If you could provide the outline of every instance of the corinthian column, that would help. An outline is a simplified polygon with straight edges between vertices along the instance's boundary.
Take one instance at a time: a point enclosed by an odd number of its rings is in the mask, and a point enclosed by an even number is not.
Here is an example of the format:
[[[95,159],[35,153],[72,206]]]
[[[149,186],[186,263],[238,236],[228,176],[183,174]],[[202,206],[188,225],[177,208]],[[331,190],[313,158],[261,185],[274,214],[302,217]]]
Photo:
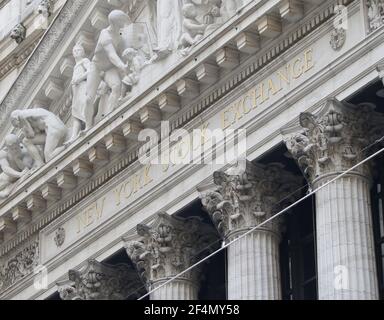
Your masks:
[[[137,233],[141,237],[139,241],[127,241],[125,246],[128,255],[136,266],[149,291],[156,289],[150,296],[150,300],[196,300],[198,297],[200,269],[199,267],[194,268],[176,279],[165,285],[164,284],[169,280],[185,270],[199,260],[210,245],[215,242],[215,231],[207,225],[201,222],[201,218],[195,217],[184,219],[171,216],[166,213],[157,213],[156,218],[150,226],[140,224],[137,227]]]
[[[70,279],[57,283],[60,296],[62,300],[121,300],[134,299],[143,295],[143,290],[141,282],[135,269],[125,264],[113,265],[98,262],[95,260],[89,260],[85,266],[80,270],[71,270],[67,273]]]
[[[370,171],[368,165],[363,165],[320,190],[316,194],[316,233],[317,245],[318,289],[319,299],[378,299],[378,285],[376,270],[370,199]],[[364,159],[367,155],[363,150],[369,143],[378,125],[382,120],[382,116],[373,112],[372,106],[365,104],[355,106],[332,99],[328,101],[320,113],[316,116],[306,113],[300,115],[301,131],[287,136],[286,141],[287,146],[313,188],[318,188]]]
[[[238,238],[251,229],[269,218],[281,208],[279,201],[289,194],[297,186],[298,178],[282,170],[282,165],[274,164],[267,166],[255,165],[246,161],[241,161],[238,165],[225,172],[220,171],[214,173],[215,188],[204,191],[200,190],[203,205],[210,215],[218,230],[226,241],[231,241]],[[280,225],[280,218],[271,221],[244,237],[238,240],[228,247],[228,299],[233,300],[278,300],[282,297],[279,259]]]

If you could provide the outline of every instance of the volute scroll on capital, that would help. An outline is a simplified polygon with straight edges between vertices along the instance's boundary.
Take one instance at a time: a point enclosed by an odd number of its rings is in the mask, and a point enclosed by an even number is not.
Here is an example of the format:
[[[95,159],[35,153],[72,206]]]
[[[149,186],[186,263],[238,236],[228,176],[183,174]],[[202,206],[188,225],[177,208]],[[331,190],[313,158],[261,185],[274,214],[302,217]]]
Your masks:
[[[349,169],[356,164],[363,160],[366,156],[365,148],[383,135],[383,129],[384,119],[381,114],[374,112],[375,105],[364,103],[357,105],[339,101],[335,99],[329,99],[320,112],[316,115],[308,113],[302,113],[299,118],[300,125],[301,129],[293,133],[286,134],[284,140],[291,155],[297,162],[306,178],[311,182],[325,175],[336,173],[340,173]],[[369,165],[362,165],[354,171],[364,175],[369,176]]]
[[[156,219],[149,226],[141,224],[137,225],[137,233],[140,238],[136,241],[126,241],[125,247],[128,255],[136,266],[139,273],[144,282],[150,287],[154,283],[175,276],[185,270],[203,257],[208,252],[213,249],[212,245],[216,243],[217,237],[216,233],[213,228],[203,223],[199,217],[182,218],[171,216],[163,212],[156,214]],[[200,266],[180,276],[181,278],[193,281],[197,281],[200,274]]]
[[[225,171],[218,171],[214,173],[214,186],[207,189],[199,189],[201,199],[204,207],[210,216],[219,232],[225,238],[238,231],[252,228],[262,223],[276,213],[288,203],[293,201],[297,195],[295,193],[300,187],[301,179],[290,173],[284,170],[282,165],[277,163],[266,165],[255,165],[248,161],[242,161],[238,165]],[[280,234],[281,230],[280,219],[276,219],[259,228]]]
[[[79,271],[73,270],[68,271],[68,279],[57,283],[60,296],[62,300],[124,300],[138,298],[143,294],[143,288],[140,280],[135,270],[131,267],[125,264],[111,265],[99,262],[95,260],[88,260],[86,266]]]

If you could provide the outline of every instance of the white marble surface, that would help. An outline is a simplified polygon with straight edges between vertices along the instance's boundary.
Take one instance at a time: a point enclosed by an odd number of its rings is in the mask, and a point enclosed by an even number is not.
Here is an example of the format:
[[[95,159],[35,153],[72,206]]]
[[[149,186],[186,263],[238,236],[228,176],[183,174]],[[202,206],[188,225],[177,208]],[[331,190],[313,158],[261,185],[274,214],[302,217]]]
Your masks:
[[[236,242],[228,247],[228,300],[281,300],[281,284],[279,254],[279,237],[274,233],[267,231],[255,231]]]
[[[374,300],[379,298],[374,246],[369,181],[360,175],[353,174],[342,178],[327,186],[316,194],[316,219],[317,241],[318,285],[319,300]],[[332,178],[321,179],[317,184],[319,186]]]

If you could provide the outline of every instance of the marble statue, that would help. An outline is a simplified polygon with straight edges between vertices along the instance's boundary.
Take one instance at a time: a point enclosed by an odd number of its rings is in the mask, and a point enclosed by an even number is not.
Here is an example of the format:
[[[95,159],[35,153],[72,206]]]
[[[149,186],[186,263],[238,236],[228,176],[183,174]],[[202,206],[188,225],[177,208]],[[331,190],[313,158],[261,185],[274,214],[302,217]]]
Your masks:
[[[123,44],[125,49],[122,54],[122,57],[127,66],[126,74],[122,80],[122,88],[121,99],[124,99],[127,93],[131,91],[133,86],[137,84],[143,67],[151,63],[158,58],[151,50],[149,42],[149,34],[146,25],[142,23],[132,23],[121,30],[121,34],[123,39]]]
[[[208,26],[203,23],[200,23],[197,19],[197,12],[196,5],[192,3],[188,3],[183,6],[182,10],[183,16],[183,33],[180,40],[180,45],[182,54],[187,54],[191,46],[195,45],[198,41],[202,39],[206,28]]]
[[[19,110],[13,111],[11,115],[11,122],[14,127],[21,130],[24,135],[23,143],[34,161],[36,166],[39,167],[43,165],[65,149],[64,143],[67,137],[68,129],[60,119],[54,114],[42,108],[34,108],[36,109]]]
[[[183,0],[148,0],[153,22],[156,21],[157,37],[157,46],[154,50],[160,59],[168,55],[177,49],[179,40],[182,33],[182,10]]]
[[[239,9],[243,6],[243,1],[241,0],[224,0],[226,1],[222,1],[221,11],[221,15],[224,21],[223,22],[230,18],[234,16]]]
[[[210,3],[211,7],[210,7],[208,12],[204,15],[203,19],[206,26],[205,32],[205,36],[211,33],[223,24],[226,21],[223,21],[221,13],[221,1],[219,0],[210,0]]]
[[[86,114],[95,114],[95,100],[97,96],[97,91],[103,79],[111,90],[108,101],[109,111],[113,111],[117,107],[119,99],[121,95],[122,85],[122,80],[129,72],[129,67],[122,59],[122,54],[124,50],[124,41],[120,30],[130,24],[130,19],[122,10],[114,10],[108,15],[109,26],[101,31],[96,46],[93,58],[90,65],[90,69],[88,73],[86,89],[87,95]]]
[[[82,45],[76,44],[73,49],[73,55],[75,59],[76,63],[73,73],[72,82],[72,110],[73,124],[72,135],[68,143],[72,142],[78,138],[81,132],[82,125],[84,122],[86,132],[92,126],[93,122],[94,112],[90,109],[87,108],[87,80],[88,74],[90,67],[90,61],[85,55],[85,51]],[[86,110],[88,113],[87,115]]]
[[[41,0],[37,8],[37,12],[47,18],[51,16],[53,8],[53,5],[52,0]]]
[[[384,1],[380,0],[368,0],[367,4],[368,8],[368,18],[371,31],[372,30],[374,30],[378,28],[382,25],[384,24]]]
[[[108,101],[111,90],[105,82],[106,81],[101,81],[101,82],[97,91],[96,104],[95,102],[97,109],[97,113],[95,117],[94,122],[97,123],[103,119],[108,113]]]
[[[33,160],[26,149],[22,145],[18,137],[14,134],[10,134],[5,137],[5,141],[4,148],[0,152],[0,167],[1,171],[0,176],[0,200],[7,198],[11,192],[16,182],[25,177],[33,166]]]

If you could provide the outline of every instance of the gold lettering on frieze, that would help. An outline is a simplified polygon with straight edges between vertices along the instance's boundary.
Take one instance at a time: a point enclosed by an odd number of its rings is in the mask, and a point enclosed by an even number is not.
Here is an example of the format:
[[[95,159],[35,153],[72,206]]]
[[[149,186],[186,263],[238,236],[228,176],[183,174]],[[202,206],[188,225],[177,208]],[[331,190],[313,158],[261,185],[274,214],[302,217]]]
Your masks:
[[[249,114],[271,98],[279,93],[283,90],[287,90],[292,85],[294,80],[301,78],[304,74],[313,69],[315,65],[313,57],[313,49],[311,48],[304,51],[301,55],[285,65],[268,78],[256,85],[244,95],[238,99],[228,107],[223,110],[220,115],[221,123],[221,127],[223,130],[227,129],[242,119],[245,115]]]
[[[151,171],[152,165],[147,165],[139,172],[134,174],[130,177],[123,183],[117,187],[113,190],[115,205],[118,207],[126,200],[141,190],[153,181],[153,179],[151,176]]]
[[[124,204],[128,199],[136,193],[141,190],[148,185],[153,182],[153,178],[151,176],[151,165],[147,165],[141,170],[130,177],[125,181],[118,186],[114,188],[110,194],[103,197],[102,199],[95,202],[86,208],[86,209],[76,216],[77,234],[78,234],[84,231],[89,227],[98,224],[101,220],[103,218],[106,200],[110,198],[111,203],[117,208]]]
[[[104,211],[106,197],[103,197],[101,200],[97,201],[91,205],[77,216],[77,233],[80,233],[92,225],[99,222],[102,219]]]

